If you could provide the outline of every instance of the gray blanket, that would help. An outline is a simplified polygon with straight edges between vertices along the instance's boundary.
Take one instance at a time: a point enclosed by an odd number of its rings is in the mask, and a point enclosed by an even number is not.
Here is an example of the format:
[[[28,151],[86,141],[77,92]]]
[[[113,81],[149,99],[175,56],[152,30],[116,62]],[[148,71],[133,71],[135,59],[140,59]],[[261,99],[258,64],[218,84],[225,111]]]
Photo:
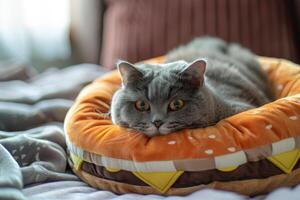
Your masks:
[[[84,86],[103,74],[105,71],[96,65],[88,64],[72,66],[62,70],[56,69],[50,69],[41,74],[34,76],[34,70],[26,65],[13,63],[15,64],[8,65],[0,64],[0,161],[0,199],[26,199],[22,191],[24,187],[52,181],[73,181],[79,179],[70,172],[66,172],[67,166],[66,147],[63,130],[63,124],[64,118],[74,99],[78,93]]]
[[[184,197],[167,197],[155,195],[141,195],[135,194],[117,195],[107,191],[103,191],[92,188],[78,179],[70,170],[67,165],[66,146],[63,130],[63,120],[74,99],[80,90],[87,84],[104,73],[99,66],[87,64],[72,66],[62,70],[52,69],[38,75],[29,66],[21,64],[4,65],[0,63],[0,200],[30,199],[35,200],[46,199],[65,200],[118,199],[146,199],[144,200],[156,199],[177,200],[182,199],[186,200],[190,199],[221,200],[243,200],[251,198],[233,193],[213,190],[202,190]],[[272,193],[266,197],[267,200],[276,199],[299,199],[300,193],[300,186],[293,189],[283,188]],[[256,200],[264,199],[264,196],[255,197]]]

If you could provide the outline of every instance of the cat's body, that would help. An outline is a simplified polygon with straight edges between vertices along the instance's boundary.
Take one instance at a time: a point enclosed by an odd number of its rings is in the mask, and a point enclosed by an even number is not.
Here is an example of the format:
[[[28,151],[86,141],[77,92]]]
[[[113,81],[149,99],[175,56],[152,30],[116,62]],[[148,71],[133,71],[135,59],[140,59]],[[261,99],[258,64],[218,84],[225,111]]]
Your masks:
[[[201,38],[193,41],[189,44],[171,51],[167,56],[167,63],[154,65],[146,64],[135,66],[125,62],[119,63],[119,70],[122,76],[123,86],[113,97],[111,113],[113,122],[120,125],[139,130],[150,136],[158,134],[167,134],[183,128],[189,128],[204,127],[215,124],[220,120],[240,112],[263,105],[271,100],[272,96],[270,91],[267,77],[256,60],[254,55],[247,50],[235,44],[227,44],[221,40],[213,38]],[[196,60],[200,58],[204,58],[208,61],[203,60]],[[192,63],[186,63],[196,61]]]

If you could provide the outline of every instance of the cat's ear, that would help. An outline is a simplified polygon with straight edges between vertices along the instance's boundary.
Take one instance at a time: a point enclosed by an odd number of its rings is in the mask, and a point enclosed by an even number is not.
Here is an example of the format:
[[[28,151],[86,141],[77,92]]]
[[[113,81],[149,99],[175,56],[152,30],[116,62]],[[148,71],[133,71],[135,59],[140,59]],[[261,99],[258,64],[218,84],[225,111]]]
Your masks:
[[[128,62],[120,60],[120,61],[117,62],[117,67],[122,79],[122,82],[124,86],[128,85],[130,83],[135,83],[137,81],[142,79],[143,75],[143,73],[138,70],[134,65]]]
[[[206,68],[207,62],[205,59],[199,59],[189,64],[180,72],[180,76],[184,78],[184,79],[189,81],[193,84],[197,85],[201,85],[202,84],[204,80],[204,76]]]

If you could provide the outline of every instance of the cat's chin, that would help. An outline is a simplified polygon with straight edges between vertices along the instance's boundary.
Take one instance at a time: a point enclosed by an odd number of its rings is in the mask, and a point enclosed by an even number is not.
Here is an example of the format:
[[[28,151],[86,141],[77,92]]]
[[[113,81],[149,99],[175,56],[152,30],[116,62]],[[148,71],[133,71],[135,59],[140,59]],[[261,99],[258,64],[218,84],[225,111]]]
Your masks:
[[[143,133],[149,137],[153,137],[154,136],[159,135],[158,129],[154,126],[151,126],[145,130],[143,130]]]
[[[160,135],[165,135],[169,134],[173,132],[173,130],[168,128],[164,128],[163,126],[158,129],[160,130],[158,130]]]
[[[159,135],[165,135],[169,134],[173,132],[174,131],[168,128],[164,128],[163,126],[158,129],[157,128],[153,126],[154,127],[149,127],[148,129],[143,131],[145,135],[150,136],[148,137],[153,137]]]
[[[137,129],[135,130],[142,132],[149,137],[152,137],[162,135],[160,136],[164,135],[171,134],[171,133],[176,131],[180,129],[172,129],[165,127],[167,126],[162,125],[162,126],[158,128],[154,126],[149,126],[148,128],[144,129],[135,128]]]

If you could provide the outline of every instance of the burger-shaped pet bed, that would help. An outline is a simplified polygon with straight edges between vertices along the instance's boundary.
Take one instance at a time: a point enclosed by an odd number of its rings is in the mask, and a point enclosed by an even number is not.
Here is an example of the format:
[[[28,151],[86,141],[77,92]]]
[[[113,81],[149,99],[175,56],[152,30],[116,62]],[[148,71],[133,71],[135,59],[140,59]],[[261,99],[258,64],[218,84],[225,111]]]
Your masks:
[[[132,192],[145,194],[184,195],[205,188],[212,188],[232,191],[247,195],[263,194],[282,186],[293,186],[300,182],[300,77],[300,66],[285,60],[272,58],[258,58],[261,64],[268,74],[276,94],[277,100],[261,107],[240,113],[220,121],[216,125],[205,128],[191,129],[186,129],[164,136],[157,136],[150,138],[139,132],[113,125],[108,113],[113,94],[120,86],[120,76],[116,70],[96,80],[82,91],[66,116],[65,129],[69,155],[69,161],[75,173],[83,180],[94,187],[102,189],[110,190],[116,193],[127,193]],[[147,62],[163,62],[165,57],[160,57]]]

